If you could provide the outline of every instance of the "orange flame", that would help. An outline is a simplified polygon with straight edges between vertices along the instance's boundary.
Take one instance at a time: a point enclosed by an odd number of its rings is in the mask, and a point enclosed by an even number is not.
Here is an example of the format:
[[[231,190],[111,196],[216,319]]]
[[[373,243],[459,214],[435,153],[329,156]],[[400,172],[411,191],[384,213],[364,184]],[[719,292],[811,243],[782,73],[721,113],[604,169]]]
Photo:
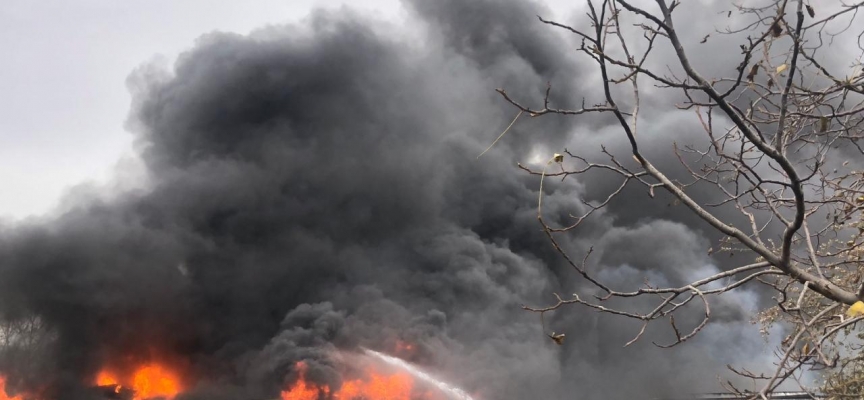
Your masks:
[[[354,380],[344,382],[341,389],[334,397],[341,400],[367,399],[384,400],[410,400],[413,387],[413,380],[408,374],[402,373],[386,376],[372,372],[368,381]]]
[[[305,376],[307,369],[306,363],[298,362],[296,366],[299,376],[297,381],[289,390],[281,392],[281,400],[318,400],[319,397],[325,396],[329,391],[329,387],[323,386],[323,387],[307,382]]]
[[[155,363],[151,363],[142,366],[135,370],[130,379],[120,380],[118,375],[109,370],[104,370],[99,372],[96,378],[96,384],[100,386],[106,386],[115,385],[114,392],[118,393],[125,387],[129,388],[135,392],[133,400],[144,400],[154,398],[163,398],[171,400],[181,392],[182,388],[179,379],[176,374],[165,366]]]
[[[359,400],[363,399],[384,400],[401,400],[424,399],[430,400],[434,398],[431,393],[418,391],[414,386],[414,380],[409,374],[402,372],[387,374],[381,373],[372,368],[365,370],[366,378],[344,381],[340,389],[333,392],[332,399],[345,400]],[[302,361],[296,364],[299,376],[297,381],[287,390],[281,392],[281,400],[316,400],[328,398],[331,390],[327,385],[319,385],[309,382],[305,378],[307,367]]]
[[[155,364],[149,364],[137,370],[133,376],[132,389],[136,392],[135,400],[152,398],[157,397],[164,397],[168,399],[173,399],[181,390],[179,381],[173,373],[162,366]]]
[[[119,386],[119,379],[112,373],[108,371],[100,371],[97,376],[96,381],[97,386],[106,386],[115,385]]]
[[[10,396],[7,394],[5,386],[6,386],[6,379],[4,376],[0,375],[0,400],[21,400],[23,399],[20,395],[16,396]]]

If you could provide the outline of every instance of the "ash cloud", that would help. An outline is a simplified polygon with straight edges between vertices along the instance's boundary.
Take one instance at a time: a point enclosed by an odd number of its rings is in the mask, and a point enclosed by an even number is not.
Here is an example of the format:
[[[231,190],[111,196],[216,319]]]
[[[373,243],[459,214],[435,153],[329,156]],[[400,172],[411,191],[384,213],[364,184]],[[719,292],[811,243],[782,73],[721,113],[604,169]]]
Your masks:
[[[0,311],[7,322],[35,315],[46,334],[26,367],[14,353],[3,353],[0,363],[14,387],[48,387],[50,398],[88,398],[83,388],[100,366],[119,357],[169,357],[182,359],[196,384],[183,399],[271,398],[295,378],[294,363],[308,361],[312,380],[339,383],[339,366],[332,352],[366,347],[389,350],[397,339],[418,344],[413,360],[485,399],[566,398],[614,399],[704,390],[724,364],[749,357],[761,342],[745,334],[747,303],[723,302],[715,312],[725,317],[692,343],[670,351],[654,349],[649,342],[670,336],[661,326],[649,332],[644,342],[622,349],[638,328],[631,323],[573,308],[549,316],[550,329],[568,334],[565,346],[557,347],[544,336],[538,315],[522,311],[520,306],[548,304],[552,292],[576,292],[583,284],[545,240],[536,221],[537,180],[513,167],[531,153],[597,141],[579,130],[603,122],[547,117],[517,125],[490,153],[476,159],[515,112],[492,91],[501,85],[525,98],[541,99],[547,79],[555,83],[553,102],[579,104],[570,94],[581,91],[580,78],[593,72],[573,59],[558,35],[535,19],[544,7],[527,1],[406,1],[427,40],[422,46],[400,40],[397,28],[347,10],[315,13],[299,26],[271,27],[247,36],[219,33],[206,34],[166,75],[145,67],[129,80],[135,88],[130,122],[148,178],[147,188],[107,196],[98,188],[81,188],[55,217],[4,227],[0,235]],[[678,280],[692,268],[719,268],[706,256],[698,226],[676,209],[660,214],[672,221],[638,219],[630,212],[647,201],[644,192],[638,200],[613,206],[580,229],[567,245],[575,251],[605,242],[597,267],[624,285],[640,283],[647,272],[659,279]],[[595,181],[552,184],[544,203],[550,219],[583,209],[579,198],[605,182]],[[610,135],[610,149],[624,143]]]

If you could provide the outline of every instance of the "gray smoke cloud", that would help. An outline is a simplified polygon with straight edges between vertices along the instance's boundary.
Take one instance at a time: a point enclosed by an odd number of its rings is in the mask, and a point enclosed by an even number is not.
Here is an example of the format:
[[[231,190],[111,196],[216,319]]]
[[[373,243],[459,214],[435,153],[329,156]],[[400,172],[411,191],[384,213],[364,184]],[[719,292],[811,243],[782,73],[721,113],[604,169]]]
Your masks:
[[[519,123],[487,155],[476,157],[516,114],[492,89],[501,86],[525,99],[542,99],[546,80],[554,83],[553,103],[577,106],[595,72],[574,57],[569,42],[535,19],[547,9],[527,1],[406,1],[422,45],[401,38],[398,28],[349,11],[315,13],[299,26],[270,27],[246,36],[220,33],[206,35],[167,72],[146,65],[129,78],[134,97],[129,126],[135,136],[148,183],[143,188],[111,193],[105,188],[79,187],[54,217],[3,227],[0,233],[0,311],[7,322],[36,317],[44,333],[28,353],[4,352],[0,366],[17,388],[42,388],[49,399],[92,398],[85,389],[103,364],[160,357],[182,361],[193,384],[181,399],[271,399],[296,378],[295,363],[307,361],[311,380],[339,384],[340,366],[333,353],[367,347],[390,352],[398,339],[418,346],[410,359],[483,399],[572,398],[609,399],[659,396],[716,389],[716,376],[727,362],[758,363],[770,354],[748,319],[759,298],[750,292],[714,304],[715,322],[696,340],[673,350],[657,350],[650,341],[668,342],[668,326],[652,326],[643,341],[622,349],[638,330],[638,324],[573,308],[547,315],[549,329],[568,334],[563,347],[545,337],[538,315],[522,311],[520,306],[550,304],[552,292],[570,294],[584,286],[542,235],[536,220],[537,179],[516,169],[514,163],[568,148],[596,151],[601,142],[614,151],[627,145],[603,117],[580,119],[548,117]],[[575,252],[598,248],[592,267],[623,288],[637,286],[647,277],[656,283],[676,283],[725,266],[705,255],[711,241],[701,224],[661,195],[652,203],[639,188],[581,227],[565,244]],[[598,175],[595,180],[550,182],[544,202],[547,218],[564,223],[568,214],[585,210],[579,199],[601,196],[609,181]],[[649,114],[644,125],[659,127],[648,154],[667,152],[670,140],[686,138],[693,126],[677,123],[677,115]]]

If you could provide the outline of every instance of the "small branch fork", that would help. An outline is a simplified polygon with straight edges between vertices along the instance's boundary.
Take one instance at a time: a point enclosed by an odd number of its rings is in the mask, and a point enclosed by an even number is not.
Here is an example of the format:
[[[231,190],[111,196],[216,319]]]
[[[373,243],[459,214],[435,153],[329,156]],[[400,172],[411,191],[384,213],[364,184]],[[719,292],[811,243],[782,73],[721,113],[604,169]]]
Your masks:
[[[567,162],[552,159],[541,171],[519,164],[526,173],[540,176],[537,217],[548,239],[575,272],[587,282],[594,294],[588,297],[555,295],[555,303],[545,307],[523,307],[542,314],[571,305],[641,321],[641,327],[626,347],[642,338],[650,321],[667,319],[674,339],[658,347],[672,347],[685,342],[703,330],[711,318],[711,299],[754,281],[778,292],[778,305],[762,319],[767,322],[782,321],[796,327],[795,334],[784,342],[777,370],[769,376],[733,369],[738,375],[766,382],[758,392],[739,391],[763,399],[785,381],[795,379],[803,367],[833,368],[838,354],[831,342],[861,319],[843,320],[841,308],[864,298],[864,172],[853,170],[836,158],[838,153],[864,156],[864,75],[862,68],[864,32],[851,32],[863,2],[814,8],[803,0],[773,0],[758,7],[732,6],[738,17],[729,21],[741,25],[712,33],[738,38],[741,52],[729,77],[705,77],[691,61],[684,42],[690,43],[676,28],[673,16],[681,1],[655,0],[658,11],[648,11],[627,0],[589,0],[585,27],[568,25],[538,17],[541,23],[572,33],[578,41],[578,51],[592,61],[601,75],[602,100],[591,105],[583,98],[579,109],[561,109],[550,106],[551,85],[547,84],[541,107],[530,108],[501,89],[496,89],[506,102],[532,117],[554,114],[584,117],[595,114],[611,114],[629,144],[629,153],[624,162],[601,145],[602,161],[566,150]],[[578,228],[588,217],[614,203],[627,187],[635,184],[646,189],[649,199],[662,189],[725,237],[719,251],[741,251],[753,257],[753,262],[674,287],[643,287],[623,291],[597,277],[587,265],[593,248],[579,261],[572,258],[557,237]],[[641,103],[640,78],[662,91],[675,91],[688,100],[674,107],[692,111],[702,130],[702,144],[672,144],[672,151],[688,179],[672,179],[642,152],[638,133]],[[577,177],[597,173],[612,174],[620,183],[596,201],[582,200],[583,211],[559,227],[548,223],[543,214],[543,184],[546,177]],[[851,75],[819,61],[835,39],[850,33],[861,49]],[[674,65],[657,66],[651,55],[660,41],[666,41],[674,52]],[[694,306],[702,310],[700,321],[684,329],[674,315]],[[719,217],[718,210],[736,210],[748,223],[739,227]],[[713,202],[698,201],[691,193],[712,193]],[[623,299],[641,298],[630,309],[620,308]],[[560,162],[560,172],[546,171],[553,162]],[[710,34],[694,46],[706,46]],[[624,92],[617,85],[630,86]]]

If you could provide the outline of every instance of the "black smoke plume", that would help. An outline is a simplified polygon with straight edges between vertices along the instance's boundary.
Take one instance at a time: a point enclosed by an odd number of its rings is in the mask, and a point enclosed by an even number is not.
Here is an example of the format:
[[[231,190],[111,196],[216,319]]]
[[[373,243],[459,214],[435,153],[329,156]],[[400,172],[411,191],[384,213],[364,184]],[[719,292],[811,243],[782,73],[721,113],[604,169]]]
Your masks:
[[[404,4],[411,11],[412,33],[351,11],[315,12],[300,25],[265,28],[247,36],[221,33],[206,34],[168,72],[144,66],[130,78],[134,99],[129,122],[146,175],[145,187],[121,192],[81,186],[53,216],[4,226],[0,235],[0,311],[8,326],[31,326],[33,342],[3,351],[0,364],[12,388],[43,391],[49,399],[91,398],[86,389],[101,365],[159,357],[179,360],[193,384],[181,399],[269,399],[296,378],[295,363],[306,361],[312,380],[339,384],[338,362],[330,355],[366,347],[388,352],[398,339],[418,345],[413,360],[483,399],[610,399],[714,389],[715,376],[726,363],[757,358],[761,344],[745,315],[757,300],[746,293],[717,307],[718,321],[698,339],[676,350],[655,350],[649,340],[670,334],[659,326],[633,347],[621,348],[637,332],[631,323],[574,308],[548,315],[549,329],[568,334],[562,347],[549,340],[537,314],[521,311],[521,305],[547,305],[553,292],[570,293],[582,285],[542,235],[536,220],[537,180],[514,167],[568,147],[597,151],[600,141],[615,149],[623,138],[603,131],[606,119],[543,118],[520,121],[487,155],[476,157],[516,114],[492,89],[502,86],[526,99],[542,99],[547,80],[554,85],[552,101],[562,106],[577,105],[594,73],[574,58],[571,43],[535,19],[545,8],[527,1],[413,1]],[[654,281],[678,281],[717,267],[705,253],[710,244],[696,224],[662,202],[650,206],[644,193],[633,194],[632,201],[620,202],[579,230],[567,245],[577,251],[593,244],[599,249],[596,267],[625,286],[649,276]],[[579,198],[593,196],[586,188],[605,187],[600,176],[597,182],[551,182],[544,204],[550,219],[583,209]],[[632,207],[656,207],[661,218],[649,218]],[[675,127],[674,115],[649,118],[662,126]]]

